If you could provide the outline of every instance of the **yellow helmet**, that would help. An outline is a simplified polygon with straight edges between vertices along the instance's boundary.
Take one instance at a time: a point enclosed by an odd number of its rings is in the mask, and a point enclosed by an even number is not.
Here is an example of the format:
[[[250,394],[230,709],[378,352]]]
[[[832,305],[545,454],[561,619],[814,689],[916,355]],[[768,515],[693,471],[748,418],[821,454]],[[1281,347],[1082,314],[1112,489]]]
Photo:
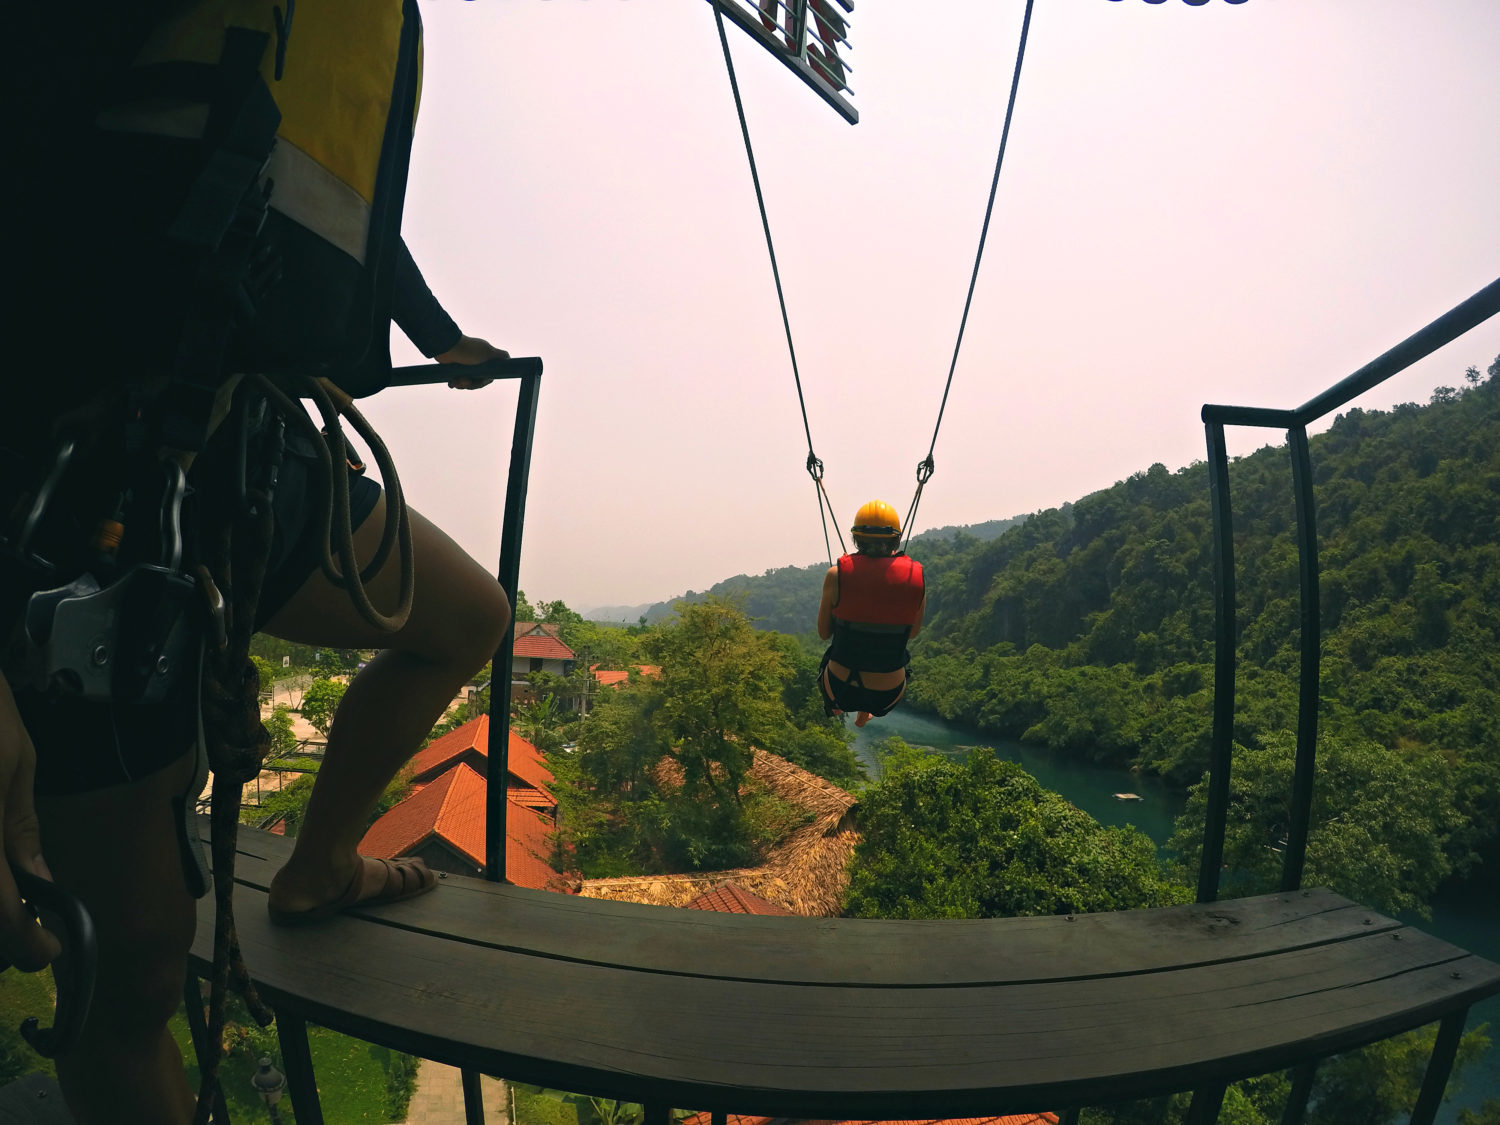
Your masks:
[[[861,506],[856,515],[852,532],[857,537],[878,538],[883,539],[898,538],[901,532],[899,515],[892,506],[882,500],[873,500]]]

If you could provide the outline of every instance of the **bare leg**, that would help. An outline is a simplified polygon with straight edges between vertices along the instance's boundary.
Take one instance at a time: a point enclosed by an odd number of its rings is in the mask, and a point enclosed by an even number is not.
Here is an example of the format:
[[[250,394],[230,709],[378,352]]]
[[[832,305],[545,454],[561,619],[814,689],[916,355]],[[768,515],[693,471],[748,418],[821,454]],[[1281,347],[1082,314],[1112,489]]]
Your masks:
[[[36,798],[46,856],[57,882],[75,893],[89,909],[97,929],[99,953],[98,977],[89,1019],[77,1048],[55,1060],[67,1104],[79,1125],[183,1125],[191,1121],[195,1098],[186,1081],[181,1055],[165,1024],[180,1003],[197,913],[184,881],[171,801],[190,785],[194,762],[190,755],[140,781],[84,795]]]
[[[316,573],[269,623],[266,631],[288,640],[347,648],[382,647],[382,651],[352,681],[331,724],[325,755],[291,859],[273,880],[268,899],[277,910],[300,911],[338,899],[364,863],[374,872],[379,866],[359,858],[356,848],[380,794],[444,712],[460,688],[494,653],[510,622],[510,604],[495,579],[437,527],[412,510],[416,586],[411,617],[399,633],[381,634],[360,617],[346,594]],[[370,583],[371,600],[387,612],[397,600],[398,576],[394,557]],[[378,541],[384,513],[384,496],[354,537],[359,557],[370,558]]]
[[[855,722],[856,727],[862,728],[871,720],[872,716],[869,712],[862,711],[857,714]]]

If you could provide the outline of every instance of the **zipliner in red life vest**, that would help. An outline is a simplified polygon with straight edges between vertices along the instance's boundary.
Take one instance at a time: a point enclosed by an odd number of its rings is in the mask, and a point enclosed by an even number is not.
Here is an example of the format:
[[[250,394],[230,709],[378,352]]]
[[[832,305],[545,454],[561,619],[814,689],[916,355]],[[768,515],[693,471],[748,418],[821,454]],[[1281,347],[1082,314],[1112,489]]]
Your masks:
[[[921,563],[904,554],[877,556],[860,554],[842,556],[838,561],[838,597],[833,607],[833,636],[828,658],[848,668],[870,672],[893,672],[905,668],[907,661],[906,645],[913,627],[919,623],[926,593]]]

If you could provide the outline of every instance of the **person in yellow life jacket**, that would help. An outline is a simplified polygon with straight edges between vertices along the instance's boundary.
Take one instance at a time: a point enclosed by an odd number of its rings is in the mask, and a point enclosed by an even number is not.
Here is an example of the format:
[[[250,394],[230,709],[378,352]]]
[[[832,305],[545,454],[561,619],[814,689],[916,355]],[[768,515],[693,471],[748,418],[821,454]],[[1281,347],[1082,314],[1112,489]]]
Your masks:
[[[31,502],[63,414],[79,403],[113,403],[169,377],[183,394],[183,435],[199,440],[192,465],[195,480],[234,456],[258,488],[273,474],[272,533],[255,626],[288,641],[341,649],[382,649],[352,680],[328,735],[326,753],[291,859],[272,879],[267,904],[276,923],[315,922],[351,905],[394,901],[432,890],[438,877],[419,860],[361,857],[357,848],[378,797],[461,687],[494,653],[510,624],[510,602],[491,573],[415,510],[409,511],[416,589],[408,622],[394,635],[374,629],[318,564],[330,531],[320,521],[318,440],[298,434],[281,410],[240,381],[229,424],[190,432],[234,372],[326,373],[352,395],[378,390],[389,371],[388,329],[392,317],[424,354],[452,367],[449,386],[473,390],[488,381],[463,369],[507,353],[463,331],[437,304],[400,239],[400,208],[420,64],[420,19],[415,0],[339,0],[297,7],[230,0],[147,0],[137,5],[84,0],[78,5],[25,5],[16,13],[29,58],[0,88],[0,105],[18,126],[21,155],[0,191],[10,222],[0,246],[27,296],[0,309],[12,346],[0,406],[0,626],[0,742],[0,868],[55,880],[89,910],[97,936],[98,977],[78,1041],[55,1059],[64,1098],[78,1125],[189,1125],[195,1103],[168,1020],[179,1007],[203,884],[183,821],[199,793],[197,675],[176,676],[162,701],[82,700],[29,674],[22,618],[41,574],[51,587],[94,566],[95,542],[77,528],[128,484],[108,442],[100,442],[46,503]],[[31,970],[56,957],[59,943],[24,911],[9,873],[0,874],[0,956]],[[373,558],[385,523],[386,494],[366,476],[352,478],[347,508],[357,558]],[[390,613],[402,580],[393,554],[365,583],[372,603]],[[35,572],[16,544],[34,546],[55,567]],[[189,507],[182,528],[190,553],[201,510]],[[62,99],[42,129],[22,110],[47,106]],[[53,515],[32,537],[22,518],[44,509]]]
[[[818,637],[832,642],[819,667],[819,683],[828,715],[856,712],[856,726],[862,727],[873,717],[885,716],[901,699],[906,688],[907,641],[919,631],[925,610],[925,590],[922,565],[900,550],[900,517],[890,505],[876,499],[859,508],[852,531],[856,551],[841,557],[825,576],[817,621]]]

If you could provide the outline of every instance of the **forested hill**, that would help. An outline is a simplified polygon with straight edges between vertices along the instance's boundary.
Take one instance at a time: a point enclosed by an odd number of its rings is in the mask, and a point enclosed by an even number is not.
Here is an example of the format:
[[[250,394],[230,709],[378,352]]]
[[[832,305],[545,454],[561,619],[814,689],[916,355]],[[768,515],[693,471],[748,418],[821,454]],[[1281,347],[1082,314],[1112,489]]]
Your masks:
[[[742,602],[745,611],[757,628],[791,634],[812,632],[824,573],[828,568],[825,562],[802,567],[792,566],[771,569],[758,576],[738,575],[719,582],[704,592],[690,591],[678,598],[645,607],[627,607],[643,610],[648,625],[667,619],[677,601],[699,602],[710,596],[726,596]],[[911,547],[913,555],[920,557],[928,545],[946,542],[990,541],[1030,517],[1020,516],[970,525],[946,526],[913,536]],[[641,616],[604,616],[606,610],[626,607],[602,607],[585,615],[595,620],[627,620],[633,623]]]
[[[1213,625],[1209,490],[1206,464],[1171,473],[1159,464],[1064,510],[1042,512],[993,541],[928,543],[919,553],[929,571],[928,627],[915,645],[910,702],[978,729],[1135,764],[1184,782],[1198,778],[1207,761]],[[1498,357],[1486,376],[1470,367],[1463,390],[1440,386],[1428,405],[1403,404],[1388,412],[1352,409],[1311,442],[1320,551],[1323,636],[1323,731],[1399,750],[1409,757],[1431,749],[1453,764],[1471,825],[1500,825],[1500,362]],[[1271,446],[1231,464],[1241,665],[1237,741],[1255,748],[1295,728],[1298,580],[1289,454]]]

